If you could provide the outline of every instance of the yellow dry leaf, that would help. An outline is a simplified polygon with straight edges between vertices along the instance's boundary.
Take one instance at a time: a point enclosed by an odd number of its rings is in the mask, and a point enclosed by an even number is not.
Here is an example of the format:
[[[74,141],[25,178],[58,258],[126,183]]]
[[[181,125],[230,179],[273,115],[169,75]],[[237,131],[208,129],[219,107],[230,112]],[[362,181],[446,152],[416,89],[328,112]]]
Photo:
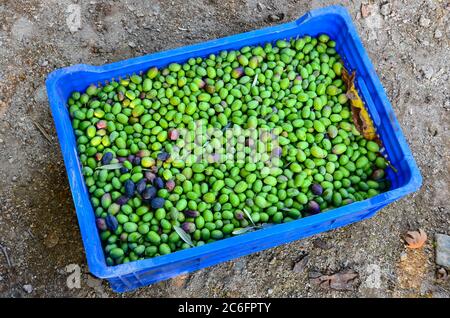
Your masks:
[[[357,129],[365,138],[369,140],[373,140],[377,139],[375,128],[371,119],[368,112],[364,106],[364,104],[357,91],[354,82],[356,73],[354,71],[350,76],[347,70],[344,67],[342,70],[342,78],[347,88],[346,94],[349,99],[352,115],[353,121]]]

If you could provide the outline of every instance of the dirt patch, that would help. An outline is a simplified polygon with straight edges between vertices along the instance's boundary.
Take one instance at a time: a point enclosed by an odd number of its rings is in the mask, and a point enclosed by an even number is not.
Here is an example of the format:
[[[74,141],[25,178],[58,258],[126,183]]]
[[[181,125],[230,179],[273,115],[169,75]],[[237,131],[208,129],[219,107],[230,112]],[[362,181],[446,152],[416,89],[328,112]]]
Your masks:
[[[397,274],[399,285],[399,287],[405,290],[409,293],[405,296],[412,297],[416,297],[421,294],[421,288],[423,284],[430,266],[428,262],[428,256],[423,249],[407,249],[407,250],[402,258],[403,258],[397,265]]]

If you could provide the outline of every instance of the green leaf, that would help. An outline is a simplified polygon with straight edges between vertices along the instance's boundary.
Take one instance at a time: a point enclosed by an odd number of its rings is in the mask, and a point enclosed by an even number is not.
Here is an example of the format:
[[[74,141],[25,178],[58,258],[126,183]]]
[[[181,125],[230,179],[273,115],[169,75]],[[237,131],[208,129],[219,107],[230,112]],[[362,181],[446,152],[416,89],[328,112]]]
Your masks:
[[[191,246],[194,247],[194,245],[190,237],[183,229],[179,227],[174,225],[175,226],[173,226],[175,230],[182,240]]]
[[[253,226],[257,226],[256,225],[253,221],[249,212],[244,208],[243,210],[247,217],[251,222],[253,225]]]
[[[251,227],[240,228],[233,230],[232,233],[234,235],[238,235],[246,233],[250,231],[256,230],[255,229],[255,227],[249,226]]]
[[[119,169],[123,166],[122,165],[121,163],[115,163],[111,164],[105,165],[95,168],[97,169],[106,170],[112,170]]]

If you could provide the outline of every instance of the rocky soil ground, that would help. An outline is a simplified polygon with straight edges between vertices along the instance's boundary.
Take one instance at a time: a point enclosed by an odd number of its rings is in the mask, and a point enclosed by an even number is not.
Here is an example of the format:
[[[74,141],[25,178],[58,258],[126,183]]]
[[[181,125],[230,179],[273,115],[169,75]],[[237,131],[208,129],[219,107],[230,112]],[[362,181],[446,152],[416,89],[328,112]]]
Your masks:
[[[296,19],[312,8],[338,3],[333,1],[261,0],[168,0],[130,0],[126,1],[82,0],[0,0],[0,297],[205,297],[209,296],[248,297],[450,297],[450,284],[443,271],[437,276],[438,267],[435,263],[435,233],[450,234],[450,151],[449,116],[450,102],[449,79],[450,2],[443,0],[344,1],[340,3],[348,8],[390,99],[423,176],[423,185],[421,190],[383,209],[373,218],[330,232],[258,253],[121,295],[113,293],[107,284],[91,276],[88,271],[66,174],[46,95],[44,82],[48,73],[55,69],[77,63],[102,64],[251,30]],[[418,250],[406,250],[402,237],[406,231],[421,228],[429,235],[425,247]],[[320,285],[315,277],[348,271],[344,278],[352,279],[343,291]],[[81,276],[80,285],[67,284],[68,277],[79,268]],[[81,21],[78,29],[74,18],[79,9]]]

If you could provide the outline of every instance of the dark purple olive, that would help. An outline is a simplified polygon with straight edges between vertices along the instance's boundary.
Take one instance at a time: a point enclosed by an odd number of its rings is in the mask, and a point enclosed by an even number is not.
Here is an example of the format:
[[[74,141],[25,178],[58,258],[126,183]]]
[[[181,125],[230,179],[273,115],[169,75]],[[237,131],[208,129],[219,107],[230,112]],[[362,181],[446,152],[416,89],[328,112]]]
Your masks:
[[[141,158],[139,157],[135,157],[133,161],[132,160],[133,165],[138,166],[141,164]]]
[[[146,186],[146,179],[144,178],[142,179],[136,183],[136,190],[140,195],[145,190]]]
[[[156,175],[153,173],[149,171],[145,171],[144,176],[149,182],[153,182],[154,178],[155,180]]]
[[[144,189],[142,193],[142,198],[145,200],[150,200],[154,198],[156,196],[157,190],[155,187],[149,187],[145,189]]]
[[[244,213],[242,211],[238,210],[236,211],[235,211],[234,215],[237,220],[243,220],[244,218]]]
[[[106,152],[103,156],[101,160],[102,165],[106,165],[110,163],[113,158],[113,154],[110,152]]]
[[[97,218],[96,221],[96,225],[99,230],[104,231],[108,229],[106,228],[108,228],[104,219],[102,218]]]
[[[129,169],[124,167],[121,167],[119,170],[121,174],[124,174],[129,172]]]
[[[124,195],[122,196],[120,196],[116,201],[117,204],[119,205],[123,205],[127,203],[129,199],[130,198]]]
[[[126,158],[124,157],[119,157],[117,158],[119,162],[120,163],[124,163],[122,162],[126,161]]]
[[[323,189],[321,185],[316,183],[312,185],[311,189],[313,193],[313,194],[317,195],[321,195],[323,193]]]
[[[165,185],[167,190],[170,192],[175,188],[175,181],[173,180],[169,180],[165,183],[167,184]]]
[[[187,233],[193,233],[196,229],[196,227],[194,223],[190,222],[184,222],[182,225],[182,229]]]
[[[201,214],[197,211],[193,210],[186,210],[183,212],[187,217],[191,217],[194,218],[199,216]]]
[[[308,209],[310,213],[315,214],[319,213],[320,211],[320,207],[318,203],[314,201],[309,201],[308,205]]]
[[[129,180],[126,180],[124,184],[125,194],[128,197],[132,197],[134,193],[135,189],[135,185],[132,180],[128,179]]]
[[[170,154],[164,151],[161,152],[157,155],[157,159],[165,162],[165,161],[169,159],[170,155]]]
[[[135,156],[131,154],[127,156],[127,160],[131,163],[132,163],[135,157]]]
[[[117,220],[116,217],[110,214],[109,213],[105,220],[107,227],[112,231],[116,231],[119,225]]]
[[[164,198],[156,197],[155,198],[151,200],[151,207],[154,209],[158,209],[163,207],[165,203],[165,199]]]
[[[161,189],[165,187],[165,185],[163,179],[159,177],[156,177],[153,182],[154,185],[157,189]]]

